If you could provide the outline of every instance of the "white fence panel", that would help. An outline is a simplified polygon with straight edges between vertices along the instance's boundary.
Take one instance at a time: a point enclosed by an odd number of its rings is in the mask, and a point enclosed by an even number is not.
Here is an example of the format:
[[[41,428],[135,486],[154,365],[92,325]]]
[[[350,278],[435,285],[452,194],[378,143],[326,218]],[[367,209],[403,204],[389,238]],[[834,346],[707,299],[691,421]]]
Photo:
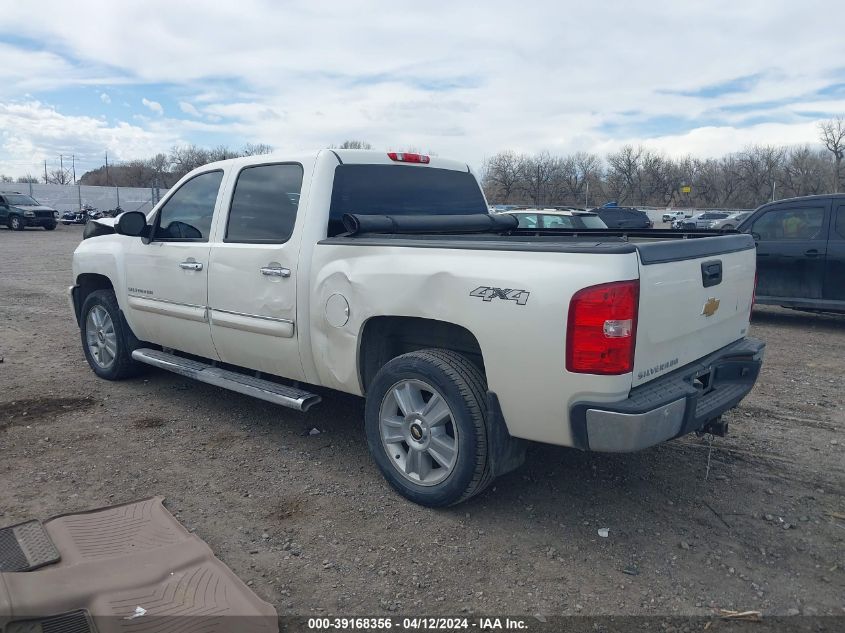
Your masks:
[[[101,210],[109,210],[119,206],[125,211],[149,211],[157,200],[164,196],[167,190],[165,189],[87,186],[81,185],[63,185],[30,183],[11,185],[4,188],[28,194],[42,204],[50,206],[61,212],[78,210],[82,205],[90,205]]]

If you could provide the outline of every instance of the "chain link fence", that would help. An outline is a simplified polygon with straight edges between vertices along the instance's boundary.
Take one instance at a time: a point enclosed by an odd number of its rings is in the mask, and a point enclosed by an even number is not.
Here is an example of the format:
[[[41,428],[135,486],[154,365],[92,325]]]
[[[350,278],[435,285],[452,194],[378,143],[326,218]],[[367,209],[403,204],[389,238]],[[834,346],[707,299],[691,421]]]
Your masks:
[[[119,207],[126,211],[140,211],[146,213],[166,194],[167,190],[156,188],[114,187],[26,183],[0,185],[3,191],[14,191],[29,195],[42,204],[52,207],[61,212],[78,210],[84,205],[89,205],[104,211]]]

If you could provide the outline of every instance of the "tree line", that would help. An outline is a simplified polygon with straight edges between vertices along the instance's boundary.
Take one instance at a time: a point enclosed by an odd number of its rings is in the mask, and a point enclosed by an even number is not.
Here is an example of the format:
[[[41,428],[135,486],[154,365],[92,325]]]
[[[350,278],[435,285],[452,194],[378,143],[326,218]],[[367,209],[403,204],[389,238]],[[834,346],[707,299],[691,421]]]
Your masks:
[[[704,159],[690,157],[672,158],[644,147],[628,145],[603,157],[593,153],[583,152],[560,156],[544,152],[532,155],[508,151],[500,152],[484,161],[481,181],[490,204],[525,204],[535,206],[596,206],[611,200],[629,206],[684,206],[706,208],[753,208],[768,200],[841,191],[844,183],[841,165],[845,148],[845,120],[839,117],[819,124],[819,133],[823,147],[754,145],[720,158]]]
[[[222,145],[209,149],[193,145],[173,146],[168,154],[160,153],[148,159],[137,159],[99,167],[83,174],[79,180],[79,184],[99,186],[142,187],[154,187],[169,188],[183,176],[196,168],[211,162],[233,158],[271,153],[273,149],[269,144],[248,144],[238,151]]]

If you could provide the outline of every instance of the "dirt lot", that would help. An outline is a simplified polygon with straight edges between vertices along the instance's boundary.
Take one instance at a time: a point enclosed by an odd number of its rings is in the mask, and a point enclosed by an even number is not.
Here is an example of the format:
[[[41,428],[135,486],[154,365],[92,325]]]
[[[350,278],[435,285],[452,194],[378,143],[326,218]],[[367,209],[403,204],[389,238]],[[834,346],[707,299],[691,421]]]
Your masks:
[[[715,441],[707,480],[708,442],[692,436],[634,455],[603,455],[545,446],[534,446],[525,467],[497,481],[484,495],[456,508],[437,512],[409,504],[390,490],[368,457],[361,421],[363,404],[355,398],[327,393],[323,403],[306,416],[156,370],[129,382],[110,383],[97,379],[86,365],[64,292],[70,281],[70,258],[82,230],[61,226],[55,231],[0,232],[0,525],[159,494],[187,528],[194,529],[236,573],[282,614],[457,614],[461,613],[566,614],[710,614],[713,608],[760,610],[767,614],[845,614],[845,398],[842,387],[845,364],[845,318],[806,315],[776,308],[755,311],[752,332],[769,343],[760,383],[741,407],[730,414],[731,436]],[[599,528],[609,528],[609,538],[598,537]]]

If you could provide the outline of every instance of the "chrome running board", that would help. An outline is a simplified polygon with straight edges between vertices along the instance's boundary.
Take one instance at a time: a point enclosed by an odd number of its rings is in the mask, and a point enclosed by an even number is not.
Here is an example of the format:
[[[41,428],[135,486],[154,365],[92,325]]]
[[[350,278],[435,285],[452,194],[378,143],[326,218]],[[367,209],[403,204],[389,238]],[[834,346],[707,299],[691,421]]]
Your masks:
[[[132,351],[132,358],[137,361],[209,384],[230,390],[303,412],[321,401],[320,396],[303,390],[231,371],[205,363],[157,350],[145,348]]]

